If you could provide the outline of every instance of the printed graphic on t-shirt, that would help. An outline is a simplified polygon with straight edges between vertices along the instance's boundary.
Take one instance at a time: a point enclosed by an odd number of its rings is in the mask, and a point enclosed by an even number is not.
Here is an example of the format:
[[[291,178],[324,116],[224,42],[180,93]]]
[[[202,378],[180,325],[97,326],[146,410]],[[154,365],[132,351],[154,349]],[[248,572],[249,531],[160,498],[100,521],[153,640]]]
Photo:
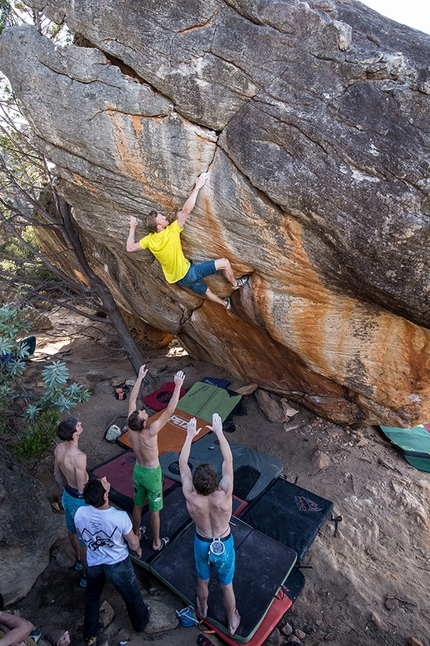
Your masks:
[[[82,533],[82,538],[87,545],[89,549],[93,551],[97,551],[101,547],[107,547],[112,548],[116,545],[112,537],[119,527],[115,527],[111,534],[109,536],[104,530],[97,530],[94,534],[89,530],[85,527]]]

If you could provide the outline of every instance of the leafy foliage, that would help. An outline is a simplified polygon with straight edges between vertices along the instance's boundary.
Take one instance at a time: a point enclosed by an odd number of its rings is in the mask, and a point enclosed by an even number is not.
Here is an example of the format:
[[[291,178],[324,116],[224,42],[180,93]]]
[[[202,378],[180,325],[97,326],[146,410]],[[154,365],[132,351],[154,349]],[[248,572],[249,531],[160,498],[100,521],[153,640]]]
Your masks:
[[[17,337],[27,333],[30,328],[30,324],[17,310],[11,310],[6,307],[0,307],[0,355],[1,359],[0,370],[0,410],[6,408],[13,398],[12,386],[15,380],[23,375],[26,365],[24,361],[29,351],[27,346],[17,341]]]
[[[70,42],[72,37],[72,33],[63,22],[57,24],[47,19],[41,11],[34,10],[19,0],[0,0],[0,34],[5,29],[11,26],[25,24],[34,24],[42,34],[55,42]]]
[[[43,454],[52,443],[56,435],[56,427],[61,413],[71,411],[78,403],[88,401],[91,393],[75,382],[67,386],[68,376],[68,368],[62,361],[55,361],[42,370],[44,388],[43,393],[36,403],[28,404],[25,413],[25,417],[27,424],[27,433],[20,441],[17,448],[17,454],[24,458],[37,457]],[[30,324],[25,317],[25,313],[5,307],[0,307],[0,411],[4,413],[13,411],[15,401],[23,399],[29,402],[30,395],[22,392],[22,387],[18,388],[17,380],[23,375],[27,364],[26,359],[29,353],[28,344],[16,338],[29,332]]]

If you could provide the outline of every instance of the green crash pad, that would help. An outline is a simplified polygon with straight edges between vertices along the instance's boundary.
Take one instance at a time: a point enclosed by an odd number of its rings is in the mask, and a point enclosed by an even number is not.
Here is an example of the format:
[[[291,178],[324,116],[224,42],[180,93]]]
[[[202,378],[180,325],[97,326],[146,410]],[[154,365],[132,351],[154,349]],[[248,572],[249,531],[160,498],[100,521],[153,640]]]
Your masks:
[[[202,382],[196,382],[186,394],[179,400],[177,409],[188,414],[199,418],[211,424],[213,413],[218,413],[223,423],[242,399],[242,395],[234,393],[223,388],[220,388],[214,385]]]
[[[411,428],[406,428],[388,427],[382,426],[380,427],[383,432],[392,443],[402,450],[407,461],[413,466],[419,470],[423,471],[430,472],[430,432],[422,425]]]

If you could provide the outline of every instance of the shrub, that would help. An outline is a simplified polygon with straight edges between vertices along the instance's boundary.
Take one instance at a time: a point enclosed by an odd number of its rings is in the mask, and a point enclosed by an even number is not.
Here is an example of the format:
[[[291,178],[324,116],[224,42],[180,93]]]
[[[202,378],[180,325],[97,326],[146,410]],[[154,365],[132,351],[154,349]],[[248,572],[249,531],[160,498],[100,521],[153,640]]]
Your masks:
[[[88,401],[91,393],[75,382],[67,386],[68,370],[64,362],[55,361],[42,370],[44,386],[43,394],[36,403],[29,404],[26,409],[25,414],[27,425],[27,431],[25,435],[19,442],[17,448],[17,454],[26,459],[42,455],[53,442],[56,435],[56,427],[61,413],[71,411],[78,403]],[[28,401],[30,397],[29,393],[23,394],[16,389],[17,379],[23,375],[27,364],[26,360],[29,353],[28,345],[22,340],[18,341],[16,337],[28,333],[31,325],[25,318],[25,312],[10,309],[6,307],[0,307],[0,410],[13,409],[14,401],[23,397]]]

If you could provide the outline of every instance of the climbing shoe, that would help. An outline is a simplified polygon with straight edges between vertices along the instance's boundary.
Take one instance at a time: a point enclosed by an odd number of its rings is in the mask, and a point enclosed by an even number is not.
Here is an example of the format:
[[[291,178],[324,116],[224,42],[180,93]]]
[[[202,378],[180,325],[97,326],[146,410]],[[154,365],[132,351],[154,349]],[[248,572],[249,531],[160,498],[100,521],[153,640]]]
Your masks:
[[[233,290],[237,290],[238,289],[247,283],[249,279],[249,276],[246,276],[245,274],[245,276],[238,278],[236,282],[237,282],[237,284],[234,288],[233,286]]]

